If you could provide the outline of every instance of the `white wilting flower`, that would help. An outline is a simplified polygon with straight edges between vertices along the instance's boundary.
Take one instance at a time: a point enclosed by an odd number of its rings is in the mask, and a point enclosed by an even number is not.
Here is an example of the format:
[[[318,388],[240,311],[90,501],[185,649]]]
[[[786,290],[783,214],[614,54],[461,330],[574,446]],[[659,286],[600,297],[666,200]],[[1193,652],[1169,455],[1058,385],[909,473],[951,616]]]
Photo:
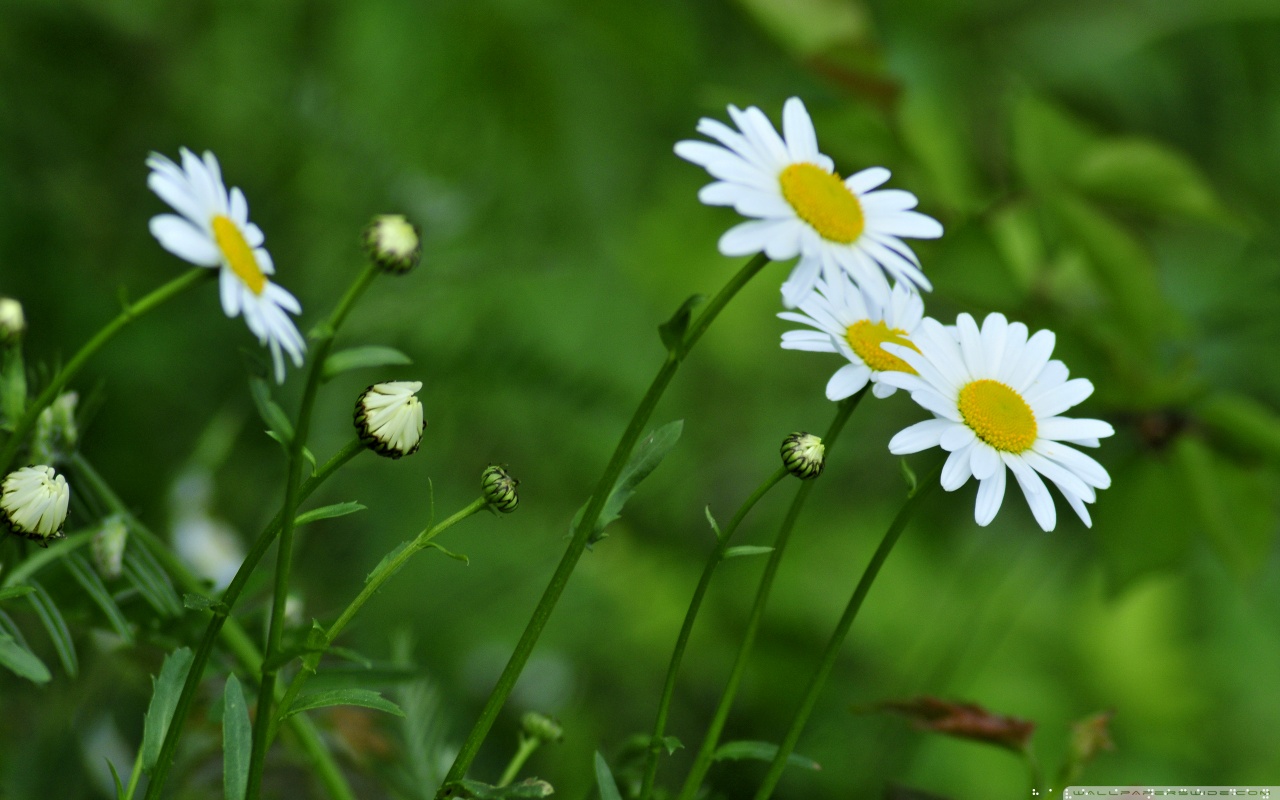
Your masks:
[[[1110,487],[1110,476],[1097,461],[1069,445],[1099,447],[1099,439],[1113,435],[1112,425],[1100,420],[1059,416],[1091,395],[1094,387],[1088,379],[1071,379],[1063,362],[1050,359],[1056,339],[1051,331],[1042,330],[1029,337],[1027,327],[996,313],[987,316],[980,330],[971,315],[961,313],[954,333],[928,317],[913,338],[916,349],[890,344],[884,347],[913,367],[917,374],[885,372],[880,379],[911,392],[912,399],[936,417],[901,430],[888,445],[893,454],[908,454],[939,446],[950,453],[941,472],[941,484],[948,492],[962,487],[972,475],[980,481],[974,515],[979,526],[989,524],[1001,506],[1006,486],[1006,468],[1013,473],[1039,525],[1048,532],[1056,526],[1056,508],[1041,475],[1053,482],[1087,527],[1092,525],[1086,504],[1096,501],[1096,490]]]
[[[227,191],[216,157],[207,150],[201,158],[182,147],[182,167],[161,154],[152,153],[145,163],[152,169],[147,181],[149,187],[178,213],[153,216],[148,227],[164,249],[197,266],[220,269],[219,281],[222,310],[230,319],[241,315],[259,343],[270,348],[276,381],[282,384],[285,374],[283,352],[289,355],[295,366],[302,366],[306,343],[288,313],[301,314],[301,307],[294,295],[267,278],[275,272],[272,259],[263,245],[265,237],[260,228],[248,220],[248,205],[243,193],[237,186]]]
[[[38,542],[46,548],[48,540],[62,538],[69,502],[70,490],[64,477],[47,465],[36,465],[21,468],[10,473],[0,485],[0,519],[12,533]]]
[[[896,391],[895,385],[880,381],[881,374],[887,371],[915,372],[910,365],[881,348],[886,342],[912,347],[911,340],[923,317],[923,302],[920,295],[901,282],[896,284],[886,302],[872,294],[861,290],[844,275],[836,275],[833,283],[819,279],[816,290],[799,303],[799,312],[782,312],[777,315],[783,319],[808,325],[816,330],[796,330],[783,333],[781,346],[786,349],[839,353],[850,362],[836,371],[827,384],[826,395],[832,402],[844,399],[863,389],[869,381],[874,384],[872,392],[878,398],[888,397]]]
[[[396,381],[376,384],[368,387],[359,397],[355,406],[354,421],[361,441],[374,452],[395,459],[414,453],[419,447],[426,424],[422,405],[416,395],[423,383],[416,381]]]
[[[833,160],[819,151],[814,126],[802,102],[793,96],[783,106],[783,137],[779,135],[762,110],[752,106],[743,111],[731,105],[727,109],[738,130],[710,118],[699,120],[698,131],[720,143],[691,140],[676,143],[675,154],[706,169],[716,180],[698,193],[704,204],[732,206],[742,215],[754,218],[730,229],[720,239],[719,250],[728,257],[763,252],[773,260],[800,259],[783,286],[784,304],[794,309],[812,290],[821,273],[830,285],[842,271],[877,296],[887,297],[890,291],[887,275],[926,291],[932,288],[913,252],[902,238],[938,238],[943,230],[937,220],[912,210],[918,202],[914,194],[901,190],[875,190],[889,179],[890,171],[881,167],[866,168],[842,180],[835,172]]]

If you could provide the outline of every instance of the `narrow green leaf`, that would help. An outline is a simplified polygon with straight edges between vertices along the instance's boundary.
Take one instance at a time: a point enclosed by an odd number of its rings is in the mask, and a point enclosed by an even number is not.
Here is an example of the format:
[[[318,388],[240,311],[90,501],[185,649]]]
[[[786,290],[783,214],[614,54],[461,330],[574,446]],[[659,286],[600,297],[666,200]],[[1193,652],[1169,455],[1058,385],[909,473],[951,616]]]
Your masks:
[[[661,462],[679,440],[683,427],[683,420],[677,420],[658,428],[638,443],[620,474],[604,505],[588,542],[595,543],[602,539],[605,528],[620,517],[622,509],[632,496],[636,488]],[[575,529],[585,509],[585,505],[575,519]]]
[[[182,598],[184,608],[196,611],[209,611],[214,614],[220,616],[225,616],[229,610],[225,603],[196,593],[184,593]]]
[[[759,741],[734,741],[720,746],[713,756],[713,760],[742,760],[746,759],[772,762],[778,752],[778,745]],[[821,770],[821,765],[817,762],[793,752],[787,759],[788,766],[795,766],[816,771]]]
[[[334,353],[326,359],[322,372],[322,380],[327,381],[339,374],[352,370],[377,367],[410,365],[412,361],[409,357],[400,351],[390,347],[380,346],[361,346],[342,350]]]
[[[108,759],[104,758],[109,768],[115,787],[117,800],[125,800],[125,788],[113,763]]]
[[[621,796],[608,764],[598,750],[594,755],[594,764],[597,783],[601,800],[621,800]]]
[[[134,640],[133,631],[123,613],[116,603],[91,564],[80,553],[71,553],[63,560],[69,571],[90,598],[103,612],[114,631],[131,645]]]
[[[545,781],[534,778],[529,778],[501,788],[470,779],[466,779],[448,784],[443,788],[439,796],[451,800],[534,800],[547,797],[554,793],[554,789]]]
[[[48,633],[64,670],[69,677],[75,678],[78,674],[78,660],[74,644],[69,629],[63,616],[53,600],[41,584],[33,579],[28,580],[34,591],[27,596],[37,616]]]
[[[684,338],[688,328],[693,310],[705,301],[705,295],[696,294],[688,297],[668,321],[659,326],[658,330],[662,341],[667,350],[678,355],[683,355]]]
[[[453,552],[434,542],[427,542],[426,547],[435,549],[450,558],[461,562],[469,566],[469,558],[463,554]]]
[[[743,545],[727,548],[723,555],[725,560],[737,557],[768,554],[772,552],[774,548],[770,546],[759,546]]]
[[[223,700],[223,768],[224,792],[226,800],[243,800],[247,787],[252,738],[251,725],[246,701],[239,680],[232,672],[226,682]]]
[[[385,569],[387,565],[408,547],[413,543],[406,541],[398,545],[385,555],[374,568],[366,577],[365,582],[366,584]]]
[[[157,760],[184,683],[193,660],[193,652],[184,646],[166,655],[158,678],[153,678],[153,694],[145,718],[142,745],[142,769],[149,773]]]
[[[724,537],[721,529],[713,516],[709,504],[704,509],[705,516],[718,541],[722,541]]]
[[[1175,215],[1208,221],[1227,221],[1231,217],[1221,205],[1212,187],[1192,161],[1181,153],[1154,140],[1137,137],[1116,137],[1099,141],[1085,153],[1074,176],[1077,187],[1096,198],[1127,205],[1140,210],[1166,215]]]
[[[171,583],[154,559],[144,548],[131,547],[126,550],[124,558],[124,576],[136,588],[143,598],[155,611],[163,616],[174,617],[182,613],[182,605]]]
[[[685,748],[683,744],[677,737],[668,735],[669,736],[664,736],[662,741],[668,755],[674,754],[676,750]]]
[[[918,486],[918,479],[916,474],[905,458],[899,458],[900,471],[908,490],[908,497],[912,497],[916,493]]]
[[[7,633],[0,632],[0,665],[8,669],[17,675],[37,683],[45,683],[51,680],[51,674],[42,661]]]
[[[292,424],[283,410],[271,397],[270,384],[262,378],[254,377],[249,380],[251,396],[261,418],[266,425],[269,434],[274,432],[278,441],[285,443],[292,439],[294,431]]]
[[[23,596],[30,593],[35,590],[31,586],[23,584],[2,589],[0,589],[0,601],[7,600]]]
[[[366,689],[338,689],[329,691],[313,693],[299,697],[292,706],[280,715],[282,720],[299,712],[338,705],[353,705],[381,711],[401,717],[405,714],[396,704],[382,697],[380,693]]]
[[[366,509],[364,505],[357,502],[344,502],[316,508],[301,514],[295,519],[295,525],[299,527],[317,521],[345,516]]]

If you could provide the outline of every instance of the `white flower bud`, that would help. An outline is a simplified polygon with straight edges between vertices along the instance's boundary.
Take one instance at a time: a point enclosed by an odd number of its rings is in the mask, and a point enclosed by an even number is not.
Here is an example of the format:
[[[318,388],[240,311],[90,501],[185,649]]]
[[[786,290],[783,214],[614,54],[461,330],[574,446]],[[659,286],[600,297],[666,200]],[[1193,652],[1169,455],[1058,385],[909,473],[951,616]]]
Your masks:
[[[378,454],[395,459],[414,453],[419,447],[426,424],[422,406],[416,394],[423,386],[419,381],[396,381],[371,385],[359,397],[355,406],[354,420],[361,442]]]
[[[397,274],[407,273],[417,265],[421,254],[420,230],[401,215],[392,214],[376,216],[364,230],[364,241],[371,258],[384,271]]]
[[[10,473],[0,485],[0,519],[12,533],[38,542],[47,548],[47,540],[61,538],[68,508],[70,491],[65,479],[49,466],[37,465],[22,468]]]

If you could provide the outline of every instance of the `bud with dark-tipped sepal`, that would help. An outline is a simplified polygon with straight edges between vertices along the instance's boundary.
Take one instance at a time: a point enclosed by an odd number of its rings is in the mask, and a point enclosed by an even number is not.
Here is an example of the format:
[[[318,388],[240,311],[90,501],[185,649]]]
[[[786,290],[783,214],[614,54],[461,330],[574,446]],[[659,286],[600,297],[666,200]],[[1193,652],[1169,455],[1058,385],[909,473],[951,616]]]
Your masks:
[[[796,432],[785,438],[781,448],[781,455],[784,466],[789,473],[802,480],[817,478],[822,472],[825,464],[825,448],[820,437],[804,432]]]
[[[363,238],[365,246],[372,260],[384,271],[395,274],[404,274],[413,269],[421,258],[421,242],[420,229],[401,215],[393,214],[376,216],[364,229]]]
[[[481,486],[484,498],[491,508],[502,513],[510,513],[517,508],[519,501],[517,488],[519,481],[511,477],[501,466],[491,465],[482,472]]]

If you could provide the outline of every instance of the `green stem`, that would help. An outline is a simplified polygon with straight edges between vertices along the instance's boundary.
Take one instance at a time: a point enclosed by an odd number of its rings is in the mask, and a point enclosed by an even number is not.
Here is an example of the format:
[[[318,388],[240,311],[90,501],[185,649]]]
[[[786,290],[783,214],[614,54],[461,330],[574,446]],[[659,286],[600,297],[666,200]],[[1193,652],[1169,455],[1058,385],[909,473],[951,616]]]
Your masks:
[[[786,467],[780,467],[753,492],[737,511],[729,523],[720,534],[715,548],[707,560],[699,582],[692,598],[670,660],[653,732],[650,739],[649,748],[640,796],[641,800],[649,800],[654,786],[659,759],[664,746],[663,741],[667,719],[682,659],[704,596],[709,587],[714,571],[723,559],[730,540],[741,522],[759,500],[788,474]]]
[[[55,400],[69,381],[91,357],[129,323],[202,280],[216,276],[219,270],[191,269],[156,289],[135,303],[126,305],[118,316],[97,332],[57,373],[41,393],[26,409],[0,452],[0,476],[7,472],[18,449],[43,409]]]
[[[423,531],[382,564],[370,575],[361,591],[346,608],[339,617],[325,632],[322,648],[304,655],[302,668],[295,674],[279,706],[281,715],[291,707],[304,686],[319,665],[323,652],[340,634],[361,609],[381,588],[392,577],[416,554],[427,548],[432,540],[441,533],[470,516],[486,508],[488,502],[481,497],[441,522]]]
[[[759,585],[744,635],[727,683],[689,774],[678,796],[679,800],[692,800],[711,765],[716,749],[757,635],[775,576],[794,527],[816,481],[803,481],[799,488],[779,530]],[[849,418],[867,392],[866,388],[839,403],[836,415],[822,439],[828,459],[832,447]]]
[[[148,786],[148,796],[152,785],[162,781],[172,761],[179,730],[189,710],[193,693],[188,693],[188,687],[197,687],[214,642],[220,634],[226,646],[246,673],[252,675],[260,670],[263,660],[249,636],[237,622],[224,615],[214,614],[188,674],[179,703]],[[187,591],[198,593],[206,591],[203,581],[192,573],[158,536],[138,520],[109,485],[83,456],[77,452],[71,460],[78,477],[94,491],[113,512],[125,518],[130,529]],[[310,720],[299,715],[289,720],[291,729],[330,797],[340,800],[354,800],[354,794]],[[303,488],[304,496],[308,496],[329,476],[361,449],[357,440],[355,449],[349,446],[328,462]],[[272,533],[279,523],[275,519],[259,540],[270,543]],[[229,587],[223,598],[229,609],[235,600]],[[241,572],[247,577],[253,567],[242,565]],[[264,545],[253,562],[266,550]]]
[[[531,755],[543,744],[540,738],[521,735],[519,739],[518,748],[512,759],[505,770],[496,786],[500,788],[508,785],[513,782],[518,775],[520,770]]]
[[[754,800],[768,800],[783,771],[822,689],[839,656],[839,652],[871,586],[907,524],[922,502],[938,484],[942,466],[941,462],[908,498],[893,520],[863,573],[848,604],[823,653],[818,668],[807,689],[805,695],[756,795]]]
[[[685,356],[724,307],[769,261],[762,253],[755,257],[736,273],[693,323],[676,349],[671,350],[632,417],[598,483],[566,550],[499,679],[445,778],[446,786],[463,778],[512,690],[584,550],[605,503],[644,429],[650,416]]]
[[[127,786],[124,791],[123,800],[132,800],[137,788],[142,772],[142,748],[139,747],[130,775]]]
[[[248,771],[247,800],[255,800],[259,797],[272,724],[272,708],[274,701],[284,625],[284,611],[287,600],[297,508],[300,502],[299,491],[305,460],[303,456],[315,401],[321,381],[325,362],[337,332],[356,301],[380,270],[373,264],[369,264],[354,281],[326,322],[318,329],[312,349],[307,379],[289,447],[285,491],[278,544],[273,598],[256,715],[253,728],[253,744]]]
[[[1032,791],[1032,796],[1046,796],[1043,771],[1031,745],[1028,741],[1020,751],[1028,770],[1028,775]],[[1071,784],[1063,782],[1063,790]]]

